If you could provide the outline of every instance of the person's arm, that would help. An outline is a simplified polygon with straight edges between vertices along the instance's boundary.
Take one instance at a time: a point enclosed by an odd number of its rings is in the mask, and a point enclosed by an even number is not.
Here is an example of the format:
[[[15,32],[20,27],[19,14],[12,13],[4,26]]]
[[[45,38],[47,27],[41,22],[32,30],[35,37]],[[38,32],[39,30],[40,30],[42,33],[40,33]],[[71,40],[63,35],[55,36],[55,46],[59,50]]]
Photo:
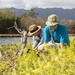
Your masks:
[[[38,37],[40,38],[40,40],[36,47],[41,46],[39,45],[43,44],[44,40],[43,31],[42,28]]]
[[[60,43],[59,47],[62,49],[63,47],[63,43]]]
[[[66,40],[68,39],[68,31],[66,27],[67,26],[63,26],[62,30],[61,28],[60,40],[60,48],[64,48],[63,47],[65,43],[67,44]],[[63,30],[64,30],[64,31],[63,32]]]
[[[48,43],[51,39],[50,32],[50,26],[46,26],[44,29],[44,43]]]
[[[43,33],[44,37],[43,36],[44,43],[42,45],[37,48],[40,50],[44,50],[45,48],[45,47],[51,39],[50,32],[50,26],[46,26],[44,29]]]
[[[43,35],[40,41],[36,47],[37,49],[39,45],[40,46],[43,42],[44,40]]]
[[[32,40],[33,38],[33,43],[32,48],[35,48],[35,37],[33,35]]]
[[[54,37],[51,29],[50,33],[51,35],[51,40],[54,45],[55,41],[54,43]]]

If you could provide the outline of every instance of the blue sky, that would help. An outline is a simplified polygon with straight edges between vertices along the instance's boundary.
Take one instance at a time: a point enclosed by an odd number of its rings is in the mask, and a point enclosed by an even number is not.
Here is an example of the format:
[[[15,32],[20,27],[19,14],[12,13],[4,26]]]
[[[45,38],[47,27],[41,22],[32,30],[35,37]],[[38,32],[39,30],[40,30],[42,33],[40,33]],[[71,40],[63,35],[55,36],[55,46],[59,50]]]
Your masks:
[[[7,8],[14,7],[20,9],[29,9],[37,7],[40,8],[55,8],[53,7],[59,8],[70,9],[75,8],[75,0],[0,0],[0,8]]]

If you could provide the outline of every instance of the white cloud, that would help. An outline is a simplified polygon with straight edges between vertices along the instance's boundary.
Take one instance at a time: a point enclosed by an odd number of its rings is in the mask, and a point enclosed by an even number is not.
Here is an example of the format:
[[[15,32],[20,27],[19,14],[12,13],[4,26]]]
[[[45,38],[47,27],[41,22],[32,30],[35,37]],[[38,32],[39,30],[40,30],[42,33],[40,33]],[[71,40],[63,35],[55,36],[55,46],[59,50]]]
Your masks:
[[[1,0],[0,3],[0,7],[2,8],[9,7],[7,8],[13,7],[17,7],[15,8],[22,7],[24,4],[23,0]]]
[[[65,8],[69,8],[67,9],[74,8],[75,8],[75,0],[70,0],[72,1],[66,0],[0,0],[0,8],[10,7],[8,8],[12,7],[19,8],[29,9],[37,7],[40,8],[51,8],[55,7],[60,8],[58,7]]]

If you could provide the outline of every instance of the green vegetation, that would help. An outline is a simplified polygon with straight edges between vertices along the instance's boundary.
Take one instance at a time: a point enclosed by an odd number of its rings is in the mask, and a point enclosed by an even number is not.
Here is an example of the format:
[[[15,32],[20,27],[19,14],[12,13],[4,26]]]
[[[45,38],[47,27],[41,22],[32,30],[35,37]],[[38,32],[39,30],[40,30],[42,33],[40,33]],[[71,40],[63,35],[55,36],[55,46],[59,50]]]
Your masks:
[[[0,48],[0,50],[2,54],[2,57],[0,54],[0,75],[75,75],[75,38],[71,38],[71,45],[70,47],[66,47],[60,50],[54,48],[46,47],[46,49],[48,52],[48,53],[46,56],[45,54],[40,52],[39,54],[40,56],[38,57],[36,53],[36,51],[32,50],[29,51],[29,53],[27,53],[27,48],[31,48],[31,44],[33,43],[29,42],[28,41],[26,48],[24,50],[24,55],[22,56],[18,56],[17,54],[20,50],[21,46],[21,43],[11,45],[5,46],[1,45]]]
[[[22,15],[15,15],[14,11],[10,10],[12,9],[5,8],[5,9],[0,10],[0,34],[17,34],[18,33],[15,29],[14,27],[12,27],[14,25],[15,19],[16,19],[17,24],[18,28],[25,27],[27,31],[28,29],[28,27],[32,24],[36,24],[42,26],[42,28],[45,27],[45,24],[47,20],[47,18],[39,18],[35,17],[39,14],[35,12],[34,13],[34,9],[29,10],[29,11]],[[60,23],[62,23],[66,25],[68,29],[69,34],[74,34],[75,32],[75,22],[71,20],[60,20]],[[10,29],[9,29],[11,26],[12,28]]]
[[[14,12],[11,10],[7,8],[3,8],[5,9],[0,10],[0,34],[4,34],[9,33],[10,34],[14,32],[14,33],[18,33],[17,32],[14,28],[11,28],[11,30],[7,28],[14,26],[12,25],[14,25],[15,18],[16,20],[17,21],[19,21],[19,17],[18,19],[17,16],[15,16]],[[18,24],[20,28],[20,26],[19,23],[17,22]]]

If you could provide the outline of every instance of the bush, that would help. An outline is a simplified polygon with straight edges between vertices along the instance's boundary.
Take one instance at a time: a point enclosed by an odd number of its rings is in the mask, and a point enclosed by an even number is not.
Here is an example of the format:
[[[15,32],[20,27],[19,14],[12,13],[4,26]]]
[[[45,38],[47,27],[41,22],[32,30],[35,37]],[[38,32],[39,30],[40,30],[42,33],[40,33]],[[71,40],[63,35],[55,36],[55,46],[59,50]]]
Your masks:
[[[27,53],[27,48],[31,48],[32,43],[30,42],[27,43],[27,47],[24,50],[24,55],[22,56],[18,56],[17,54],[20,50],[21,47],[21,43],[7,46],[0,46],[0,51],[2,52],[2,56],[4,57],[0,58],[0,74],[3,75],[7,75],[5,74],[10,75],[75,75],[75,38],[71,38],[71,46],[69,47],[64,48],[60,50],[53,48],[48,47],[46,48],[48,51],[48,55],[43,54],[45,53],[40,53],[40,54],[39,58],[36,53],[37,52],[33,50],[33,49],[29,51],[31,52]]]

